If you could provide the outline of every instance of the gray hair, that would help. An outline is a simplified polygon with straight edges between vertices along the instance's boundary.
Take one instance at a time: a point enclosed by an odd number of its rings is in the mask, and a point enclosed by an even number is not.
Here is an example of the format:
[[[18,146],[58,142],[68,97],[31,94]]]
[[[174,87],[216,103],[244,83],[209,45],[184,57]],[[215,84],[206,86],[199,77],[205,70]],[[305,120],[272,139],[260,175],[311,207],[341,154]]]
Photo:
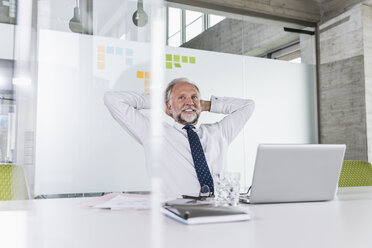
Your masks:
[[[177,78],[173,80],[167,85],[165,92],[165,103],[171,103],[171,99],[173,87],[178,84],[181,83],[188,83],[194,86],[196,89],[199,95],[200,95],[200,92],[198,87],[188,79],[186,78]]]

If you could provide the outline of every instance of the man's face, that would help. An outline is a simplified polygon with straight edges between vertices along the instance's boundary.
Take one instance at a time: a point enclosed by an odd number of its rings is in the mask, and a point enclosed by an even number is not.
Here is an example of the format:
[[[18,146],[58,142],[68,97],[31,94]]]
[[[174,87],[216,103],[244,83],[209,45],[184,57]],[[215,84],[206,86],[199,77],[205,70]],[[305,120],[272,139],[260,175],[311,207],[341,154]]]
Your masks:
[[[167,112],[172,116],[174,120],[184,125],[191,124],[189,125],[194,125],[197,123],[201,110],[200,103],[199,94],[196,88],[190,83],[185,82],[183,83],[179,83],[174,86],[172,90],[171,97],[171,101],[167,105]]]

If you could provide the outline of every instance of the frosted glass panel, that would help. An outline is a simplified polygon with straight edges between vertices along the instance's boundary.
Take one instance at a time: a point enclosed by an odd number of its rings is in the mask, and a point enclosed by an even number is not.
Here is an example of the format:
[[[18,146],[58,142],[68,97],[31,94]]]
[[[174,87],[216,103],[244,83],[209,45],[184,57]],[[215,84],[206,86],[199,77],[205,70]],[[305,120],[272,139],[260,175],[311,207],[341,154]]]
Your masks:
[[[149,190],[149,176],[144,166],[145,161],[143,149],[127,133],[123,131],[110,115],[103,103],[104,92],[111,90],[121,90],[144,91],[146,86],[144,77],[140,78],[138,72],[149,73],[149,63],[150,45],[146,43],[128,42],[116,39],[72,34],[57,31],[41,30],[40,35],[39,70],[35,167],[36,167],[35,194],[53,194],[62,193],[127,191]],[[65,44],[62,50],[59,44]]]

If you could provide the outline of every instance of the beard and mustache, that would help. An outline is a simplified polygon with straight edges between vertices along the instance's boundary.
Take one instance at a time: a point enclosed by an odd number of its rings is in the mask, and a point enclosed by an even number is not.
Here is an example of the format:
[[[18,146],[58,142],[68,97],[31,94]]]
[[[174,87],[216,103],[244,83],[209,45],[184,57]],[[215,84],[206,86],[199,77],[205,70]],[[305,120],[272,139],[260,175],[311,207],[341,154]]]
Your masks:
[[[196,123],[200,115],[200,110],[196,108],[193,106],[185,106],[187,107],[183,107],[179,112],[173,114],[173,117],[177,119],[178,121],[179,122],[185,125],[188,125]],[[192,111],[192,114],[188,113],[184,113],[189,109],[193,110]]]

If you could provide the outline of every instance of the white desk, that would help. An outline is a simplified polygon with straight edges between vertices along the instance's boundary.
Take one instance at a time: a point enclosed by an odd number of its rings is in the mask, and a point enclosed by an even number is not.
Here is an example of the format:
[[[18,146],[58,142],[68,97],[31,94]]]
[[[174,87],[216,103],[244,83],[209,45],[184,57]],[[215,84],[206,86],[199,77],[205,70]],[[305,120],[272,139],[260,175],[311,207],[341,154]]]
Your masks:
[[[372,187],[341,188],[335,201],[327,202],[253,205],[245,206],[255,213],[253,220],[246,222],[185,226],[165,217],[161,216],[162,224],[161,230],[157,229],[163,238],[161,247],[176,248],[181,247],[224,247],[228,248],[249,247],[259,248],[286,247],[304,248],[308,247],[347,248],[372,247]],[[149,210],[135,210],[117,211],[90,209],[81,206],[87,199],[79,198],[77,199],[64,199],[0,202],[0,247],[53,248],[57,247],[70,248],[110,248],[114,247],[141,248],[151,248],[151,215]],[[14,240],[12,246],[3,244],[9,239]]]

